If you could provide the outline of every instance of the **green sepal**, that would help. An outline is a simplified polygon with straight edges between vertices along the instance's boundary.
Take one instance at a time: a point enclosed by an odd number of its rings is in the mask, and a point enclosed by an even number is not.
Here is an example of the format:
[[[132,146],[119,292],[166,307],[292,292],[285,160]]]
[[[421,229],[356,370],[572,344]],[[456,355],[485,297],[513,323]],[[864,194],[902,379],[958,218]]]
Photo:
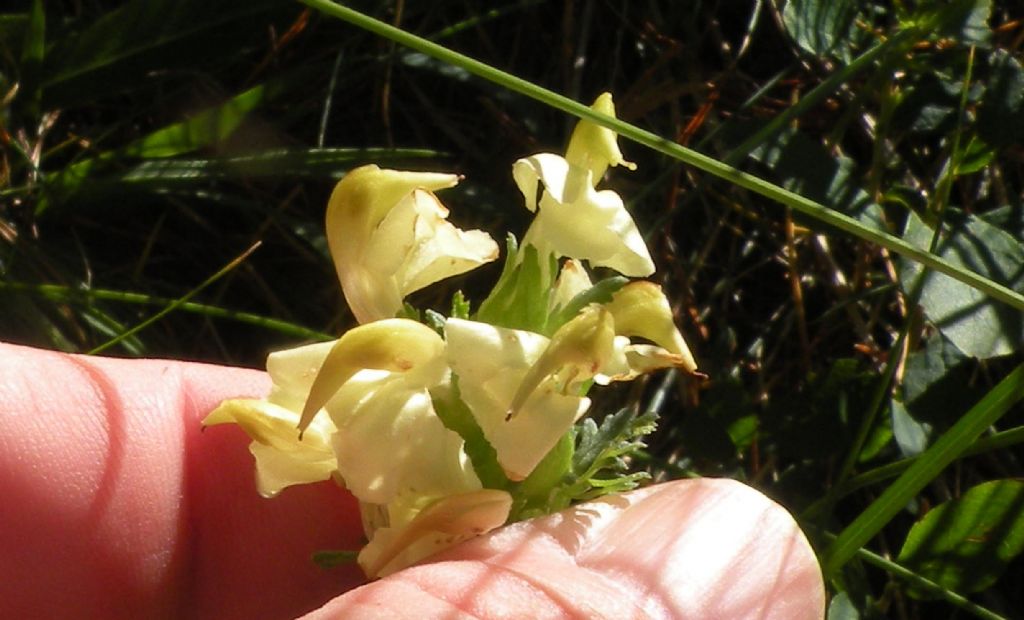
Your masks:
[[[510,516],[510,521],[516,521],[554,512],[568,507],[568,502],[556,492],[559,487],[571,473],[575,448],[575,442],[571,432],[564,435],[534,469],[529,476],[513,489],[513,506]]]
[[[552,254],[542,258],[536,248],[531,245],[518,247],[515,237],[510,234],[507,239],[507,252],[505,265],[497,284],[480,306],[475,320],[502,327],[525,330],[547,335],[548,311],[549,300],[557,267],[557,261]]]
[[[496,489],[507,489],[511,484],[497,460],[497,453],[487,440],[482,430],[467,405],[461,400],[458,385],[458,377],[453,374],[450,386],[446,389],[433,389],[431,395],[435,411],[445,427],[457,433],[465,443],[464,449],[472,464],[476,474],[485,488]]]
[[[600,281],[589,288],[573,297],[567,304],[549,317],[546,327],[547,332],[554,333],[560,327],[573,318],[585,307],[593,303],[603,304],[611,302],[613,295],[631,281],[627,278],[622,276],[614,276]]]

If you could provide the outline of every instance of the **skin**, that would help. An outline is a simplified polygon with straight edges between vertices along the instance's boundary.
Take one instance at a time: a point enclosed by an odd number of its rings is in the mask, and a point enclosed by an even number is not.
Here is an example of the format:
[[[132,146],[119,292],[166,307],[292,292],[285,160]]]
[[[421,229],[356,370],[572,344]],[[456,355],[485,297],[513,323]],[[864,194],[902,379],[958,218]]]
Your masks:
[[[310,561],[311,552],[324,549],[358,549],[363,538],[355,500],[331,482],[289,488],[271,501],[256,495],[247,439],[238,427],[224,426],[200,430],[199,420],[224,398],[265,395],[270,383],[263,372],[171,361],[89,358],[0,344],[0,609],[0,617],[159,618],[401,618],[601,618],[823,618],[825,593],[815,555],[786,511],[749,487],[727,480],[683,481],[654,486],[505,528],[440,554],[428,562],[367,585],[355,565],[323,571]]]

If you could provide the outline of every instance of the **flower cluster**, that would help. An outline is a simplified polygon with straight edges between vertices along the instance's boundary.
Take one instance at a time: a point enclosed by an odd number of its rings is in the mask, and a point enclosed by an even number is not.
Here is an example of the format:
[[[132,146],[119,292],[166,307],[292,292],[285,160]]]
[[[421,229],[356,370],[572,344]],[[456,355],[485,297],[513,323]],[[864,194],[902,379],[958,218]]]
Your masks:
[[[669,302],[657,284],[617,276],[593,283],[583,262],[633,277],[651,276],[655,265],[619,194],[596,188],[609,166],[636,167],[624,160],[612,131],[583,120],[575,129],[565,156],[542,153],[516,161],[513,176],[535,218],[520,245],[510,235],[505,267],[496,285],[474,314],[459,293],[447,318],[429,310],[425,321],[403,301],[409,293],[498,258],[499,246],[483,231],[462,231],[447,221],[448,212],[433,192],[457,185],[456,175],[385,170],[371,164],[349,172],[334,189],[327,211],[327,238],[346,300],[360,324],[336,340],[273,353],[266,364],[274,386],[268,398],[225,400],[203,424],[237,423],[251,438],[259,492],[269,498],[290,485],[333,479],[359,499],[368,543],[357,558],[368,577],[385,576],[454,544],[530,514],[563,508],[567,497],[556,492],[568,469],[574,423],[590,409],[589,388],[671,366],[696,373],[695,361],[674,322]],[[612,97],[604,93],[593,108],[614,116]]]

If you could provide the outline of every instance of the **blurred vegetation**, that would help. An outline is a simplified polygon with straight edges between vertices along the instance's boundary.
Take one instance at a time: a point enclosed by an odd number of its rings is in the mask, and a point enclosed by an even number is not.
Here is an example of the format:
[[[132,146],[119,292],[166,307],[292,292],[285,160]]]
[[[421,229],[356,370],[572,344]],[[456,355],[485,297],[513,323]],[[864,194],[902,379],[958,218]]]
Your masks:
[[[327,254],[322,224],[327,195],[344,171],[363,163],[461,173],[463,184],[442,194],[457,225],[522,235],[528,220],[509,174],[514,159],[543,150],[560,152],[576,119],[439,59],[403,47],[304,5],[280,0],[166,0],[33,2],[0,16],[0,339],[70,351],[183,358],[261,367],[267,351],[334,335],[352,324]],[[1024,617],[1024,504],[1021,352],[1024,312],[852,235],[626,140],[622,148],[639,170],[612,173],[607,182],[625,197],[658,262],[659,274],[708,382],[659,376],[601,404],[607,412],[626,403],[661,415],[643,464],[658,478],[720,474],[746,480],[790,507],[819,549],[829,579],[832,618]],[[675,2],[668,0],[442,0],[425,2],[347,2],[352,8],[586,104],[604,89],[614,93],[620,118],[856,218],[866,228],[881,229],[1017,292],[1024,292],[1024,6],[992,0]],[[456,287],[477,299],[500,265],[418,293],[415,303],[443,311]]]

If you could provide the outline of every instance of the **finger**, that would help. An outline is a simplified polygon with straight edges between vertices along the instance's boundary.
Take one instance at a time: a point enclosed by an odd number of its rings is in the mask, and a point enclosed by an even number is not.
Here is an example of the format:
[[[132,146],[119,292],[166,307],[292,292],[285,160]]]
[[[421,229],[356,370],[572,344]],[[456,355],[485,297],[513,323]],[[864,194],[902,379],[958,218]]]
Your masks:
[[[358,548],[362,531],[353,500],[330,483],[292,488],[270,501],[256,495],[248,441],[238,428],[220,427],[200,432],[199,420],[223,398],[264,395],[270,386],[265,374],[253,371],[156,360],[120,360],[72,356],[0,344],[0,548],[0,617],[59,617],[72,609],[77,617],[213,617],[282,618],[301,614],[360,581],[355,569],[326,572],[312,564],[309,553],[323,548]]]
[[[584,618],[819,619],[824,615],[824,585],[815,555],[791,516],[782,508],[749,487],[733,481],[705,479],[673,482],[586,504],[547,517],[510,526],[438,556],[435,561],[403,571],[343,595],[306,618],[493,618],[516,617],[545,618]]]

